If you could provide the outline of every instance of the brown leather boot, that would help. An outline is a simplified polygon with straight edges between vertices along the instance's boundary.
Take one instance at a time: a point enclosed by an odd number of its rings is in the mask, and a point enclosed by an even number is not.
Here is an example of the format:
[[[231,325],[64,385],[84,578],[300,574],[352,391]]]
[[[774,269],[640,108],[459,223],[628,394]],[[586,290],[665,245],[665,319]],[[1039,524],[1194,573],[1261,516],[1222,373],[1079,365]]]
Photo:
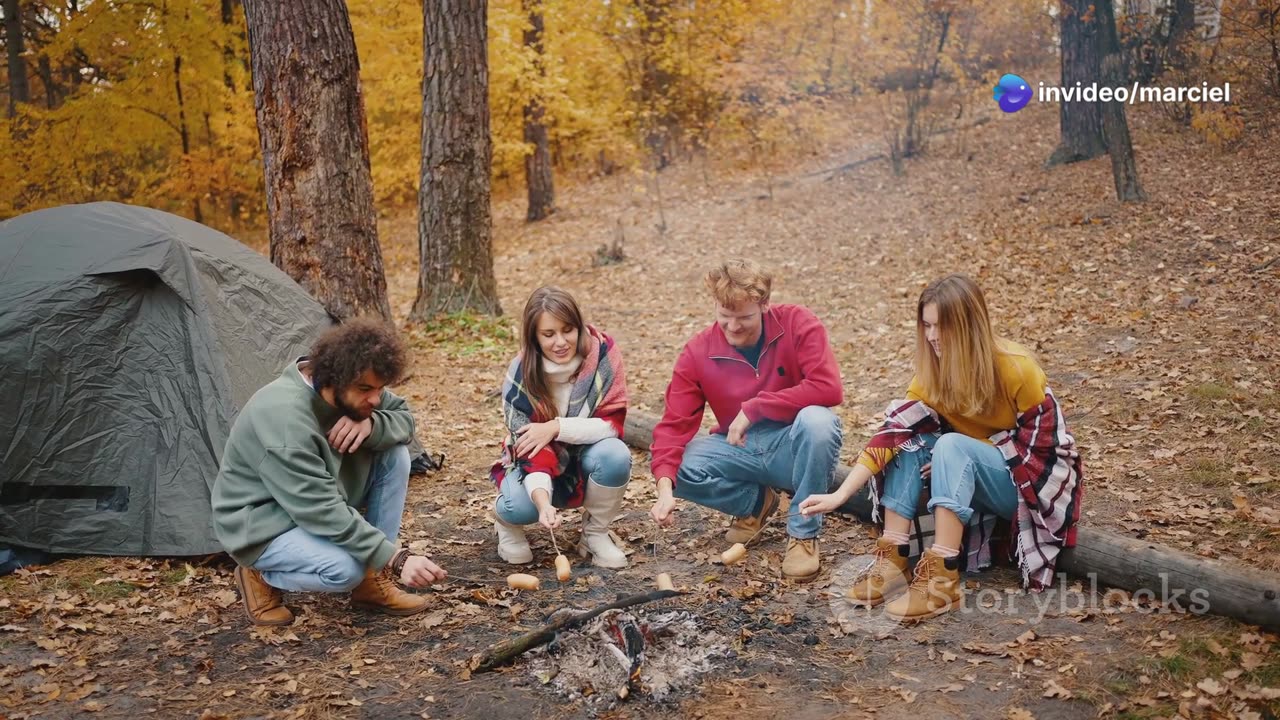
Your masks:
[[[898,545],[882,537],[877,540],[872,564],[855,579],[846,596],[852,604],[867,607],[876,607],[889,598],[908,586],[908,571],[909,545]]]
[[[779,495],[772,487],[764,487],[765,493],[761,511],[757,514],[734,519],[726,533],[725,538],[728,543],[745,543],[754,538],[767,519],[779,508]]]
[[[407,616],[421,612],[428,607],[428,601],[425,597],[401,590],[396,584],[389,571],[379,571],[367,570],[364,580],[351,593],[351,604],[357,608],[377,611],[386,614],[398,616]]]
[[[295,615],[283,604],[283,595],[281,591],[268,584],[256,569],[237,566],[233,573],[235,583],[240,593],[246,613],[253,624],[261,626],[280,626],[292,624]]]
[[[963,601],[963,586],[959,572],[960,556],[944,558],[928,550],[921,557],[916,566],[914,577],[907,591],[885,606],[885,614],[895,620],[906,623],[913,623],[943,614],[961,605]]]
[[[820,558],[817,538],[805,539],[799,539],[789,536],[787,548],[782,565],[782,572],[784,579],[800,582],[804,582],[814,579],[820,573]]]

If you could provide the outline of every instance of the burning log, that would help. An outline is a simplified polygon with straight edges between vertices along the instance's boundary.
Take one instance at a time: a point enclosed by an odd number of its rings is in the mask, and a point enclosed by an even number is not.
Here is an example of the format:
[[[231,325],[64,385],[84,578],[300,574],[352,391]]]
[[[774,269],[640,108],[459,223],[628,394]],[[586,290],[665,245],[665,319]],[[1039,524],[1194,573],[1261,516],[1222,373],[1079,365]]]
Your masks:
[[[484,654],[476,657],[471,664],[475,672],[486,672],[511,661],[528,651],[552,641],[559,631],[579,626],[609,610],[624,608],[683,595],[679,590],[658,590],[642,594],[625,597],[587,611],[568,616],[518,637],[494,645]]]

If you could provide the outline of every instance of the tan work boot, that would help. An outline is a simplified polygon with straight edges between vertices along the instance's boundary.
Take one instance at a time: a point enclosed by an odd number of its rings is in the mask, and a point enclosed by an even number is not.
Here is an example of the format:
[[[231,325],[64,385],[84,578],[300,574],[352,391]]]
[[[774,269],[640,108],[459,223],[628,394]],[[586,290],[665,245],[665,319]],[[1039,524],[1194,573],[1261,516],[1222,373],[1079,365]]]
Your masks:
[[[283,604],[283,593],[266,582],[259,571],[252,568],[237,566],[233,573],[235,583],[240,593],[247,614],[253,625],[266,626],[280,626],[292,624],[295,615]]]
[[[800,582],[805,582],[813,579],[820,573],[820,558],[817,538],[805,539],[799,539],[789,536],[787,548],[782,565],[782,572],[784,579]]]
[[[779,508],[779,495],[772,487],[765,487],[763,504],[760,513],[739,518],[733,520],[725,536],[726,541],[730,543],[745,543],[754,538],[767,519]]]
[[[400,590],[388,570],[379,571],[367,570],[364,580],[351,593],[351,602],[353,607],[376,611],[386,614],[398,616],[407,616],[421,612],[428,607],[428,598]]]
[[[961,605],[963,601],[963,586],[959,572],[960,556],[944,558],[928,550],[921,557],[916,566],[914,577],[907,591],[885,606],[886,615],[900,622],[913,623],[945,613]]]
[[[847,599],[855,605],[866,607],[876,607],[908,586],[908,577],[909,545],[898,545],[882,537],[877,540],[872,564],[854,580],[846,595]]]

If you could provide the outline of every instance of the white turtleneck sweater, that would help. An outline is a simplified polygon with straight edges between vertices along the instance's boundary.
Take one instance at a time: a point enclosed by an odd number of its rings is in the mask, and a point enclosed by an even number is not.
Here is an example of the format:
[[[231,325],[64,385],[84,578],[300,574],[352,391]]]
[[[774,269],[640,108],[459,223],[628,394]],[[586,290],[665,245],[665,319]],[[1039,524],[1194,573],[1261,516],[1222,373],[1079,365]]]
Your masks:
[[[563,364],[554,363],[546,357],[542,357],[542,367],[555,401],[560,429],[557,438],[560,443],[576,445],[589,445],[611,437],[618,437],[614,427],[604,419],[591,417],[566,417],[573,386],[573,376],[581,366],[582,358],[576,355],[570,362]],[[531,498],[534,490],[541,488],[552,494],[552,479],[547,473],[533,472],[524,478],[524,485]],[[584,405],[583,412],[588,411]]]

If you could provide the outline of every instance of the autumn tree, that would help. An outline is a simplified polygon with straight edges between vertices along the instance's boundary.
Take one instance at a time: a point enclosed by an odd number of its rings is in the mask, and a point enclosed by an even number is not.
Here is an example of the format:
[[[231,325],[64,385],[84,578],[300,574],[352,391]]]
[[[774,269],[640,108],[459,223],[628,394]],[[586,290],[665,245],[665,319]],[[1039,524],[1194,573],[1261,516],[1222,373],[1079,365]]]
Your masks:
[[[319,300],[333,316],[342,320],[359,314],[391,318],[375,218],[366,126],[355,43],[344,0],[304,0],[298,3],[279,3],[272,0],[245,0],[257,119],[266,183],[271,260]]]
[[[546,108],[542,92],[536,90],[524,105],[524,140],[530,146],[524,162],[528,198],[527,221],[542,220],[554,211],[554,193],[553,174],[546,121]],[[522,0],[522,7],[528,18],[528,26],[523,33],[523,42],[537,78],[545,82],[543,0]]]
[[[1101,76],[1101,63],[1097,38],[1099,25],[1095,0],[1059,0],[1061,88],[1074,88],[1078,82],[1083,87],[1098,81]],[[1102,133],[1101,109],[1098,104],[1086,102],[1059,102],[1060,142],[1047,161],[1048,167],[1092,159],[1107,152],[1107,145]]]
[[[24,45],[24,31],[20,0],[3,0],[4,27],[7,50],[9,85],[9,97],[8,114],[10,118],[16,116],[18,103],[30,103],[30,95]]]
[[[1097,102],[1102,116],[1104,138],[1111,160],[1114,182],[1118,199],[1122,201],[1140,201],[1146,199],[1140,184],[1125,112],[1125,104],[1119,101]],[[1097,4],[1098,48],[1102,71],[1100,85],[1110,87],[1123,87],[1126,82],[1112,2],[1104,1]]]
[[[439,0],[424,3],[423,25],[424,63],[422,91],[421,158],[418,203],[418,227],[420,254],[418,293],[411,316],[422,321],[438,313],[468,309],[501,315],[493,267],[490,186],[491,147],[488,91],[486,0]]]

